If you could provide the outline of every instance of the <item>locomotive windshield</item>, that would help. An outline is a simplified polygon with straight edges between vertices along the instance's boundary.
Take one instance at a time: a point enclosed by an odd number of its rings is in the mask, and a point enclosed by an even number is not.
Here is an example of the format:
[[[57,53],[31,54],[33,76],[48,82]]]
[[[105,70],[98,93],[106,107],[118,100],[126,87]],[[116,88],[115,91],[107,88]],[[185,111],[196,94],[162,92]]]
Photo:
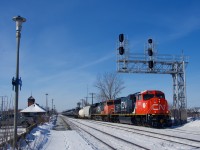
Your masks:
[[[144,100],[148,100],[152,98],[165,98],[165,95],[162,93],[157,93],[154,95],[155,94],[151,94],[147,93],[149,94],[144,94],[143,97]]]
[[[132,99],[135,103],[136,99],[136,95],[134,94],[128,96],[131,101]]]
[[[148,100],[154,97],[154,94],[144,94],[143,97],[144,100]]]
[[[107,103],[108,107],[109,105],[113,105],[113,101],[108,101]]]
[[[121,104],[121,99],[120,100],[116,100],[115,99],[114,104]]]
[[[165,95],[162,93],[156,93],[156,97],[160,98],[164,98],[165,100]]]

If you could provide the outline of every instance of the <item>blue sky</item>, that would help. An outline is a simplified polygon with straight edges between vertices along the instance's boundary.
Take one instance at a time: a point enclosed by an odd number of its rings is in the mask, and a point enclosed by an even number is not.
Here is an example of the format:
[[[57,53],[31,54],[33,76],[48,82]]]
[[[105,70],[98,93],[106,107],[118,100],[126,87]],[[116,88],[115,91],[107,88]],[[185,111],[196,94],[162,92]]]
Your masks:
[[[144,45],[150,36],[157,42],[157,49],[160,54],[169,54],[180,55],[183,49],[185,55],[189,56],[190,60],[186,70],[187,94],[188,106],[200,106],[199,97],[198,97],[200,69],[199,63],[200,47],[200,0],[153,0],[149,1],[145,0],[127,0],[123,1],[117,0],[59,0],[27,1],[23,0],[17,1],[10,1],[2,0],[0,3],[0,61],[0,96],[6,95],[10,101],[15,98],[12,90],[11,79],[15,76],[16,66],[16,50],[15,27],[15,22],[12,21],[12,17],[19,15],[24,17],[28,20],[23,24],[20,51],[20,73],[23,83],[19,98],[19,108],[25,108],[27,105],[27,99],[31,94],[41,106],[45,106],[46,100],[45,94],[48,93],[49,106],[54,98],[54,104],[59,111],[75,107],[77,102],[81,99],[87,96],[87,92],[98,92],[94,87],[94,83],[98,74],[102,74],[106,72],[116,72],[116,43],[118,38],[118,34],[123,33],[128,37],[130,51],[143,53],[144,49]],[[119,96],[125,96],[129,94],[148,89],[156,89],[161,90],[166,93],[167,100],[172,103],[172,78],[170,75],[136,74],[119,74],[124,81],[126,87]]]

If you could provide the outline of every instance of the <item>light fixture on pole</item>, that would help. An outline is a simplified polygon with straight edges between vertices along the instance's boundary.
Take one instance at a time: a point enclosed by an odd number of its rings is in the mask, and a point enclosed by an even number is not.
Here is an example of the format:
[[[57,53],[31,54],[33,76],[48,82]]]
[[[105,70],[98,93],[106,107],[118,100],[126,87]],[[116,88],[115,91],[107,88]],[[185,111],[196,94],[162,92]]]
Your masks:
[[[17,50],[17,57],[16,74],[16,78],[13,77],[12,81],[13,89],[13,91],[15,87],[15,99],[14,116],[14,129],[13,146],[13,150],[16,146],[17,138],[17,121],[18,105],[19,89],[19,85],[21,90],[22,82],[20,77],[19,79],[19,55],[20,39],[21,35],[22,23],[26,21],[26,19],[20,16],[15,16],[17,17],[13,17],[13,21],[17,22],[16,23],[16,34]]]

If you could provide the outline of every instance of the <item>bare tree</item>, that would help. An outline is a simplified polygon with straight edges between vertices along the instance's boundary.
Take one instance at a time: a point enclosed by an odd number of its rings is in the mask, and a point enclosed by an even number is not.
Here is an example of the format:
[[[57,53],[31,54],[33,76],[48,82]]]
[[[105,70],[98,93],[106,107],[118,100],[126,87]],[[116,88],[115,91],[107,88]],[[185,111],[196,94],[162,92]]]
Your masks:
[[[125,87],[124,88],[124,83],[117,73],[106,73],[102,75],[98,75],[97,77],[97,81],[95,82],[95,86],[99,91],[98,97],[104,100],[113,99],[115,99],[118,95]]]

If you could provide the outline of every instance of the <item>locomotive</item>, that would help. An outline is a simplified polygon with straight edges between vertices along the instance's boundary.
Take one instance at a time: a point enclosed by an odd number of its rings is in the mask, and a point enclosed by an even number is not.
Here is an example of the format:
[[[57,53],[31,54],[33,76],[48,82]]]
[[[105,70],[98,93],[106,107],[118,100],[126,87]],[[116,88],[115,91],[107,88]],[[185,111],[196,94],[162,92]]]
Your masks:
[[[114,100],[108,100],[98,103],[96,103],[90,106],[87,106],[79,110],[79,118],[85,118],[104,121],[115,122],[125,123],[138,125],[156,127],[168,127],[172,125],[172,123],[169,109],[168,108],[168,103],[163,92],[158,90],[148,90],[140,92],[139,92],[132,94],[131,94],[126,97],[121,97]]]

